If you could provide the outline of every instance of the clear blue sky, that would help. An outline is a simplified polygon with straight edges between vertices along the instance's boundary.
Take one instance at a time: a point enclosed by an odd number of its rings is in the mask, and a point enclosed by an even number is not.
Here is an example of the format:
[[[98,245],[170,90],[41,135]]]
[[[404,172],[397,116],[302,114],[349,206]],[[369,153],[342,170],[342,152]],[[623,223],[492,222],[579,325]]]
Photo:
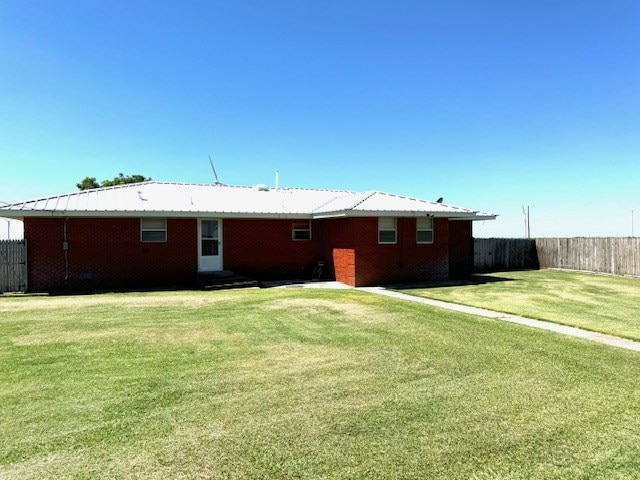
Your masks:
[[[112,178],[118,173],[141,174],[165,181],[211,182],[208,154],[213,156],[221,181],[231,184],[273,183],[275,170],[280,170],[281,186],[380,190],[433,200],[443,195],[447,203],[500,214],[499,220],[475,224],[476,236],[523,236],[522,205],[531,206],[531,231],[534,236],[631,235],[631,210],[635,210],[635,234],[640,231],[640,3],[636,1],[388,1],[104,1],[57,1],[3,0],[0,6],[0,201],[10,202],[72,191],[82,177]]]

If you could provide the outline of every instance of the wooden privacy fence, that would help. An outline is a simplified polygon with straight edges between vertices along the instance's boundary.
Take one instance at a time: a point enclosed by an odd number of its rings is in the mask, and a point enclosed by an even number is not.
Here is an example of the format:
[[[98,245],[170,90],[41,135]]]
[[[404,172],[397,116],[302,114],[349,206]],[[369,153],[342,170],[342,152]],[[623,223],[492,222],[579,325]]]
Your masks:
[[[543,238],[535,239],[541,268],[556,268],[588,271],[629,276],[640,276],[640,238]]]
[[[493,238],[474,240],[474,267],[477,272],[524,269],[551,268],[578,270],[629,276],[640,276],[640,238],[590,238],[578,237],[572,238],[503,239]]]
[[[25,240],[0,240],[0,293],[7,292],[27,291],[27,252]]]
[[[505,270],[538,269],[538,263],[535,240],[529,239],[505,238],[488,238],[486,239],[474,239],[474,270],[477,272],[485,272]]]

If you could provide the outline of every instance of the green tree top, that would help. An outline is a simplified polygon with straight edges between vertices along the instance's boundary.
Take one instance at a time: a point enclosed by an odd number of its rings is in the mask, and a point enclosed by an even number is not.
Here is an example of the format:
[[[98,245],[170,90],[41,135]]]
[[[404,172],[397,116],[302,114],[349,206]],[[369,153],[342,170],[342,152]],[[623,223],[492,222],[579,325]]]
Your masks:
[[[79,190],[84,190],[111,186],[150,181],[151,179],[138,174],[130,175],[125,175],[121,173],[112,179],[103,180],[100,184],[97,182],[95,177],[86,177],[78,183],[76,185]]]
[[[82,181],[76,184],[76,185],[79,190],[84,190],[98,188],[100,187],[95,177],[85,177]]]

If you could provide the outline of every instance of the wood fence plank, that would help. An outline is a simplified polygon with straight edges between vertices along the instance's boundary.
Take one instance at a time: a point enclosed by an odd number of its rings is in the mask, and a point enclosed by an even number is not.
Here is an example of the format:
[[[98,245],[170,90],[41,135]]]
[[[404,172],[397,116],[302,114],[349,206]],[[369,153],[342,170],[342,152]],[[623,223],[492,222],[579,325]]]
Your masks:
[[[640,276],[640,238],[587,238],[579,237],[575,238],[502,239],[495,238],[481,239],[474,239],[474,251],[475,271],[481,272],[520,269],[555,268],[587,271],[627,276]]]
[[[2,240],[0,243],[0,293],[7,292],[22,291],[26,291],[27,287],[26,240]]]

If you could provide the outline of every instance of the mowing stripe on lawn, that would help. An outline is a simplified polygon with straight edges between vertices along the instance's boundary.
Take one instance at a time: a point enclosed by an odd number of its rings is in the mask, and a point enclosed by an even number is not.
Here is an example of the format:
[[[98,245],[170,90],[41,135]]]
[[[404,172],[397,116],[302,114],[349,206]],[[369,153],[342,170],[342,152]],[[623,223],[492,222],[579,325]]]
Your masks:
[[[419,297],[385,289],[382,287],[362,287],[358,289],[368,292],[410,301],[468,314],[509,322],[531,327],[550,331],[607,345],[634,351],[640,352],[640,342],[636,342],[631,340],[559,324],[532,319],[520,316],[463,305]]]

